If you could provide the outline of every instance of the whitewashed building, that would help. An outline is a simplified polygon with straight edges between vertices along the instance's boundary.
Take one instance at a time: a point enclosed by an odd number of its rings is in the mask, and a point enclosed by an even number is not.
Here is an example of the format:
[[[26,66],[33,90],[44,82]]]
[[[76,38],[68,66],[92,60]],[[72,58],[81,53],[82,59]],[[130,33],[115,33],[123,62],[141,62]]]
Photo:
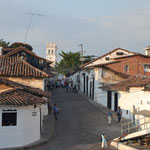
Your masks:
[[[74,73],[70,78],[72,78],[74,84],[76,84],[78,88],[82,92],[93,100],[111,109],[116,111],[116,110],[118,106],[118,94],[116,93],[112,95],[113,97],[114,98],[110,98],[112,93],[108,91],[108,93],[99,87],[103,86],[104,84],[108,84],[117,83],[127,78],[129,76],[122,73],[117,72],[106,66],[106,65],[110,64],[114,64],[116,63],[116,59],[115,61],[114,58],[131,55],[134,55],[135,53],[129,51],[121,48],[117,48],[108,53],[93,60],[83,65],[80,70]]]
[[[111,91],[113,93],[118,93],[118,105],[121,107],[122,111],[122,116],[133,121],[136,119],[140,119],[138,118],[142,116],[136,115],[134,115],[138,112],[145,110],[149,111],[150,109],[150,98],[149,100],[150,94],[150,77],[136,75],[136,76],[129,77],[129,78],[119,83],[110,85],[103,86],[103,89],[107,91]]]
[[[41,119],[42,116],[41,111],[41,107],[49,102],[43,97],[49,97],[49,95],[43,91],[39,89],[27,86],[22,85],[18,83],[8,80],[0,78],[0,118],[1,122],[0,127],[0,147],[1,149],[6,148],[18,147],[27,145],[34,142],[39,140],[40,138],[40,133],[42,124]]]

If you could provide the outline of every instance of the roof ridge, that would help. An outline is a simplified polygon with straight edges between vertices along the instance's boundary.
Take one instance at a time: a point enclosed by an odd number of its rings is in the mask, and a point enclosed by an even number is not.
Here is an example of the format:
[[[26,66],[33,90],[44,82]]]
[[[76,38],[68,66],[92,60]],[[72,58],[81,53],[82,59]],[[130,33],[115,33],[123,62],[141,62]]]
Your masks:
[[[136,54],[135,52],[132,52],[128,50],[118,47],[119,48],[116,48],[112,50],[111,51],[106,53],[106,54],[100,56],[92,60],[81,66],[82,68],[95,61],[113,52],[119,49],[126,51],[131,53]]]
[[[21,62],[30,67],[30,68],[35,70],[36,71],[37,71],[47,77],[49,77],[49,75],[45,72],[31,65],[31,64],[20,58],[21,59],[18,59],[14,62],[7,65],[1,68],[0,67],[0,71],[1,71],[8,68],[10,66],[14,65],[18,62]]]
[[[4,55],[1,56],[6,57],[8,57],[12,54],[20,50],[20,49],[23,50],[24,50],[30,54],[40,59],[42,59],[46,61],[47,62],[51,63],[53,62],[39,56],[32,51],[29,50],[21,46],[19,46],[19,47],[11,51]]]

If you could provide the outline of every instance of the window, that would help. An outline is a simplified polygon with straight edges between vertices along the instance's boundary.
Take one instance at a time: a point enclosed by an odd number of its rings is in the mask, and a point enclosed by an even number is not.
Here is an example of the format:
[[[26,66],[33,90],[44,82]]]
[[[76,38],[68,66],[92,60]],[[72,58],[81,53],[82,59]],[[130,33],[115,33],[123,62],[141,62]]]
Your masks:
[[[15,110],[3,110],[2,113],[2,126],[16,126],[17,124],[17,111]]]
[[[51,50],[51,54],[53,54],[53,50]]]
[[[128,110],[126,110],[126,114],[128,114]]]
[[[128,73],[129,67],[128,65],[125,65],[125,73]]]
[[[110,57],[105,57],[105,60],[110,60]]]
[[[48,54],[50,54],[50,50],[48,50]]]
[[[124,55],[124,53],[122,52],[116,52],[116,55]]]
[[[150,72],[150,65],[144,65],[144,72]]]

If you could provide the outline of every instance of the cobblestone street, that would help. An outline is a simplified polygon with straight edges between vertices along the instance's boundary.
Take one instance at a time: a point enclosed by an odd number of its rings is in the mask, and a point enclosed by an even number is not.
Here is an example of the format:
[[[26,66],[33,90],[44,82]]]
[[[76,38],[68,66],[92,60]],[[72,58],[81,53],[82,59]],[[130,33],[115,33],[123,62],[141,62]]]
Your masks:
[[[107,136],[107,139],[110,140],[120,135],[120,126],[115,120],[110,127],[108,124],[107,116],[100,110],[95,107],[89,103],[86,99],[79,94],[77,93],[67,92],[63,89],[59,89],[52,92],[52,96],[54,96],[55,101],[60,109],[60,113],[58,116],[58,120],[56,120],[54,132],[52,137],[49,142],[44,145],[31,149],[29,150],[100,150],[100,136],[102,132],[105,132]],[[108,150],[112,149],[114,148],[108,148],[110,149]]]

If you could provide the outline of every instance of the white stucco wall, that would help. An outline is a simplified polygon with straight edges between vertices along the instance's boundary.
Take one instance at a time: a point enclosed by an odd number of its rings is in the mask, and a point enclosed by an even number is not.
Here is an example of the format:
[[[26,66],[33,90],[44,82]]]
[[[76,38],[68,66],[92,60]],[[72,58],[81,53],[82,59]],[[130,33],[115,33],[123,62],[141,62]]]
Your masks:
[[[129,55],[133,55],[133,53],[128,52],[121,49],[119,49],[103,57],[98,59],[95,61],[91,63],[86,66],[85,67],[85,68],[90,66],[102,64],[112,62],[114,61],[113,58],[125,56]],[[117,52],[122,52],[125,54],[123,55],[116,55]],[[111,58],[108,60],[104,59],[107,57]]]
[[[137,88],[130,88],[130,92],[119,92],[120,95],[119,100],[119,106],[121,107],[122,111],[123,114],[122,114],[125,118],[133,120],[133,114],[132,116],[133,110],[133,106],[135,106],[135,109],[138,111],[146,109],[144,110],[150,110],[150,101],[149,96],[150,98],[150,92],[146,91],[141,91],[144,89],[141,87]],[[137,115],[134,117],[138,118],[139,116]],[[128,110],[128,114],[126,113]]]
[[[6,106],[0,106],[0,117],[1,123],[2,121],[2,110],[15,109],[17,110],[17,125],[15,126],[2,126],[2,123],[0,125],[0,148],[2,148],[17,147],[27,145],[40,139],[40,114],[39,109],[38,107],[34,108],[33,107],[33,106],[22,107]],[[36,116],[32,116],[33,111],[34,112],[36,112]]]

